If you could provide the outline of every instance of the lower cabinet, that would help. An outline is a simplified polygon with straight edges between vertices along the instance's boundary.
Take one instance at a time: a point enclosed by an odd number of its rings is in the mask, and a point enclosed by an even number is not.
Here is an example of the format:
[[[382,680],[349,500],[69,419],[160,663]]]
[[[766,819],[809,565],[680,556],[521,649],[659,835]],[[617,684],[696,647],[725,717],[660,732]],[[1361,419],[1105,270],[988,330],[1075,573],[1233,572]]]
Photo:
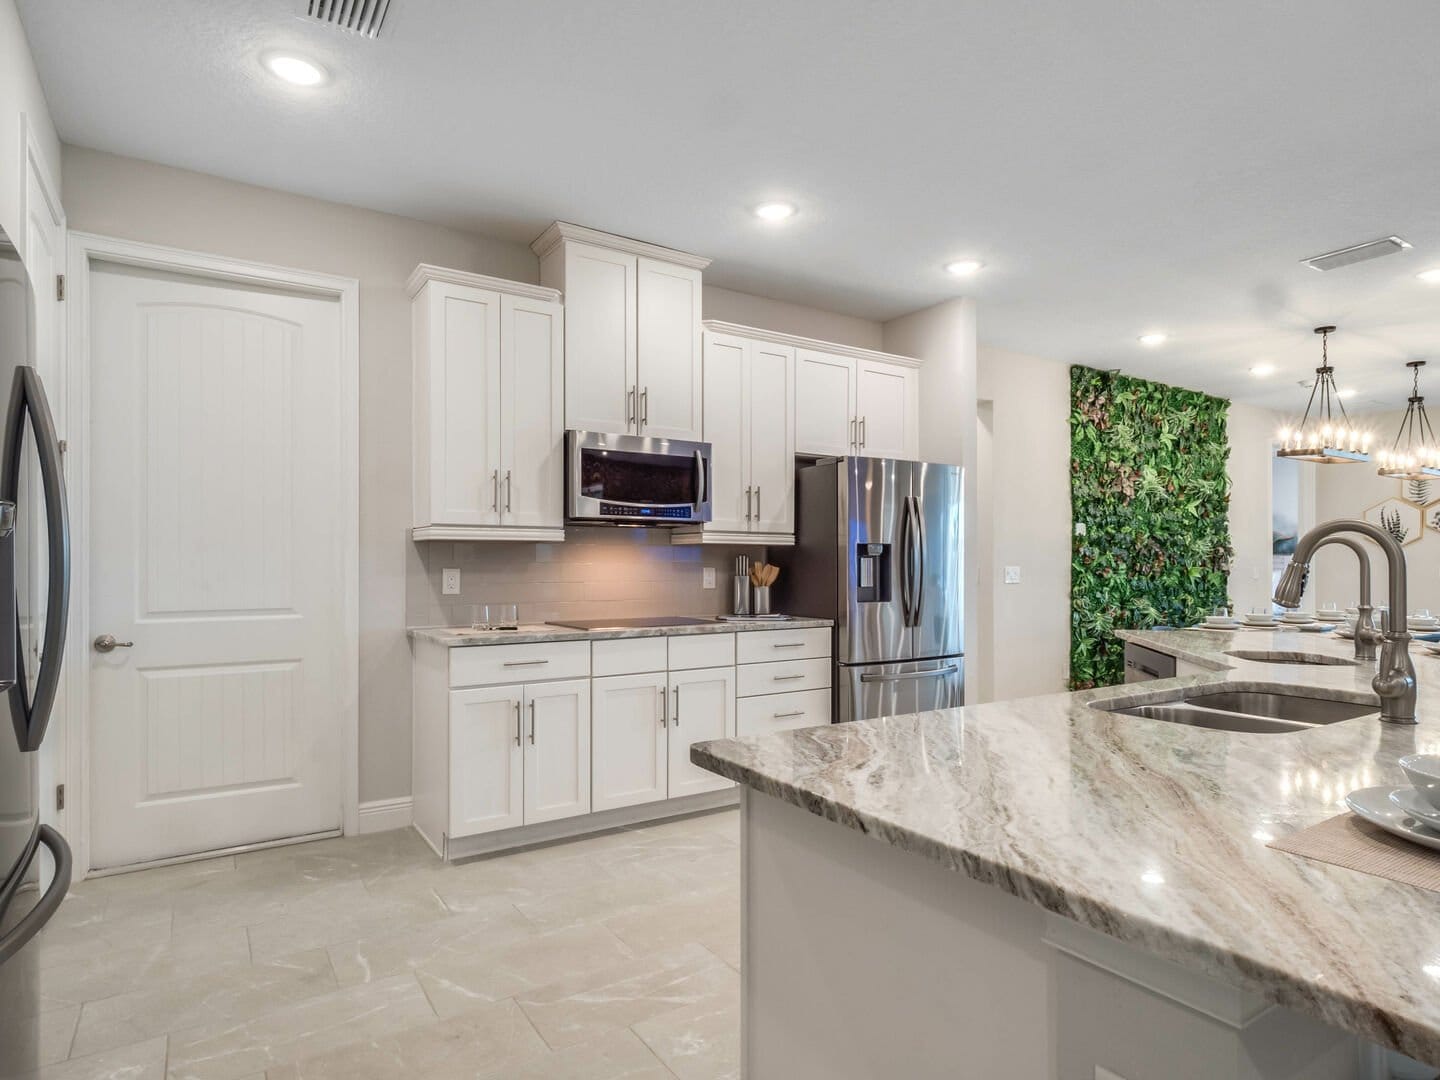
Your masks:
[[[688,757],[692,743],[735,735],[735,668],[720,668],[601,677],[593,679],[592,730],[593,810],[600,811],[728,788],[730,781],[692,765]]]
[[[556,682],[451,690],[450,695],[450,836],[459,837],[590,813],[591,776],[590,679],[576,679]]]

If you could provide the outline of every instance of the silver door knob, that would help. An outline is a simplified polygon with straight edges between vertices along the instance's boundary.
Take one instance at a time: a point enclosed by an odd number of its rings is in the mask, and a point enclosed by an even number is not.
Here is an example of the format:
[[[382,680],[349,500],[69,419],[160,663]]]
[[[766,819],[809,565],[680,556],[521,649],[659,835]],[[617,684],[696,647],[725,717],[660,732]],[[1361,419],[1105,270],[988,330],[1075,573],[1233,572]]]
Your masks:
[[[112,634],[103,634],[93,639],[93,647],[97,652],[106,653],[110,652],[117,648],[130,648],[134,645],[133,641],[118,641]]]

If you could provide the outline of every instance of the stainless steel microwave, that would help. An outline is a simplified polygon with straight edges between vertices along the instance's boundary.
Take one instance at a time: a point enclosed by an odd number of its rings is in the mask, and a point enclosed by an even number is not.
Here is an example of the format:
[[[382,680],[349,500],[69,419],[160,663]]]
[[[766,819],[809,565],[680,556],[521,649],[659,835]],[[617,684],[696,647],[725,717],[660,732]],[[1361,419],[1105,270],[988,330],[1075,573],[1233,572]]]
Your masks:
[[[570,522],[671,526],[711,521],[711,448],[710,443],[576,430],[568,430],[566,436],[567,518]]]

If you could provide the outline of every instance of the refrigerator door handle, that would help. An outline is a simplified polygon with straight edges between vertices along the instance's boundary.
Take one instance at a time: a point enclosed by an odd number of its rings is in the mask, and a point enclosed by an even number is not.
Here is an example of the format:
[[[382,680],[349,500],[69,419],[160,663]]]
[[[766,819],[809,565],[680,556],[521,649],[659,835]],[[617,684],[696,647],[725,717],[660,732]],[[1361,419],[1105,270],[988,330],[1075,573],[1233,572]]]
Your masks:
[[[70,583],[70,550],[66,493],[59,441],[40,377],[33,367],[23,366],[16,369],[6,421],[3,468],[0,472],[0,500],[14,502],[18,493],[26,419],[33,429],[44,499],[48,548],[48,570],[46,623],[33,699],[26,699],[25,658],[19,646],[19,620],[17,611],[14,629],[17,639],[16,675],[18,684],[10,695],[12,720],[23,751],[36,751],[42,743],[59,688],[60,669],[63,658]],[[14,597],[1,602],[13,605]],[[17,518],[17,529],[24,524]]]
[[[50,826],[41,824],[39,828],[39,842],[51,850],[55,865],[53,878],[45,893],[32,909],[5,935],[0,938],[0,965],[16,953],[38,933],[54,914],[67,894],[72,874],[72,855],[69,846],[61,835]]]
[[[955,664],[930,670],[890,674],[864,673],[860,675],[860,681],[864,683],[909,681],[928,678],[948,676],[957,673],[959,669]]]
[[[926,570],[926,536],[923,510],[918,496],[911,496],[911,501],[914,524],[912,539],[915,548],[916,560],[916,581],[913,590],[912,609],[912,625],[919,627],[923,613]]]
[[[908,496],[902,506],[899,523],[899,541],[897,545],[897,557],[899,565],[899,584],[902,620],[902,625],[907,627],[911,625],[910,544],[909,538],[910,526]]]

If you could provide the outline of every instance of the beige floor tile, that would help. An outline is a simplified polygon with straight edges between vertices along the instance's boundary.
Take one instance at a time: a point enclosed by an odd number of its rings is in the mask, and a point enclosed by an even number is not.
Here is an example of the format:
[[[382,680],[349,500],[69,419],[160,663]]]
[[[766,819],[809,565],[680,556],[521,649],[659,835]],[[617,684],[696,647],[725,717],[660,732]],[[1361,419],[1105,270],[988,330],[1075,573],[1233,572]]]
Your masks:
[[[126,1047],[87,1057],[81,1057],[44,1067],[35,1072],[20,1075],[26,1080],[165,1080],[166,1058],[166,1038],[160,1037]],[[20,1080],[7,1076],[4,1080]]]
[[[474,1080],[674,1080],[674,1076],[632,1031],[624,1030],[610,1033],[596,1040],[546,1054],[518,1065],[510,1064],[474,1075]]]
[[[740,1075],[740,1009],[739,982],[737,977],[730,991],[717,994],[695,1004],[661,1014],[636,1024],[633,1029],[663,1063],[681,1080],[737,1080]]]
[[[515,906],[538,926],[552,928],[599,922],[624,913],[656,904],[681,890],[673,879],[650,872],[640,864],[631,864],[628,872],[622,876],[607,877],[569,888],[558,889],[531,897],[515,899]]]
[[[11,1050],[10,1058],[18,1053],[17,1047],[25,1047],[33,1053],[33,1061],[38,1067],[64,1061],[69,1057],[80,1009],[74,1005],[55,1008],[43,1008],[37,1013],[33,1011],[21,1016],[14,1001],[0,1001],[0,1046]]]
[[[158,905],[155,911],[139,910],[112,917],[85,920],[77,924],[48,926],[36,938],[33,947],[42,970],[76,961],[95,961],[110,953],[145,946],[153,947],[166,945],[171,941],[172,917],[168,906]]]
[[[735,882],[727,882],[713,889],[684,895],[672,900],[662,900],[647,908],[634,909],[604,920],[604,925],[639,954],[672,949],[695,941],[724,958],[739,951],[739,890]]]
[[[252,957],[256,963],[301,951],[347,941],[381,936],[406,926],[416,927],[453,916],[438,899],[395,899],[373,896],[358,883],[359,895],[347,895],[343,902],[329,903],[319,900],[299,905],[279,916],[247,925]]]
[[[169,1069],[172,1080],[236,1080],[262,1070],[269,1070],[432,1022],[436,1018],[414,977],[406,975],[333,992],[245,1022],[213,1024],[174,1032],[170,1037]]]
[[[326,952],[317,950],[257,965],[229,965],[195,977],[174,979],[143,989],[86,1003],[82,1011],[72,1053],[76,1055],[96,1053],[176,1030],[209,1024],[247,1021],[334,990],[338,987]]]
[[[82,950],[68,951],[60,962],[53,960],[42,944],[38,950],[41,960],[41,989],[44,1000],[51,1005],[79,1004],[180,978],[192,977],[222,966],[249,963],[250,957],[248,940],[242,927],[196,935],[180,933],[161,943],[126,946],[118,943],[87,956]]]
[[[436,1013],[445,1018],[484,1004],[540,988],[567,977],[577,977],[609,968],[632,958],[633,952],[602,926],[580,926],[544,933],[506,948],[472,954],[445,954],[424,963],[416,973]]]
[[[418,1026],[392,1036],[370,1039],[333,1052],[267,1071],[267,1080],[389,1080],[411,1077],[427,1080],[468,1080],[479,1072],[499,1069],[512,1076],[511,1070],[548,1052],[548,1048],[518,1006],[507,999],[456,1018]]]
[[[558,1048],[592,1040],[611,1030],[627,1027],[669,1011],[705,1001],[728,992],[738,978],[735,972],[702,946],[692,944],[670,951],[629,960],[584,976],[566,978],[539,990],[518,995],[516,999],[550,1046]]]
[[[417,927],[407,923],[394,926],[382,935],[332,944],[327,948],[339,985],[355,985],[407,972],[466,962],[538,937],[541,932],[512,905],[500,899],[492,909],[428,921]]]

